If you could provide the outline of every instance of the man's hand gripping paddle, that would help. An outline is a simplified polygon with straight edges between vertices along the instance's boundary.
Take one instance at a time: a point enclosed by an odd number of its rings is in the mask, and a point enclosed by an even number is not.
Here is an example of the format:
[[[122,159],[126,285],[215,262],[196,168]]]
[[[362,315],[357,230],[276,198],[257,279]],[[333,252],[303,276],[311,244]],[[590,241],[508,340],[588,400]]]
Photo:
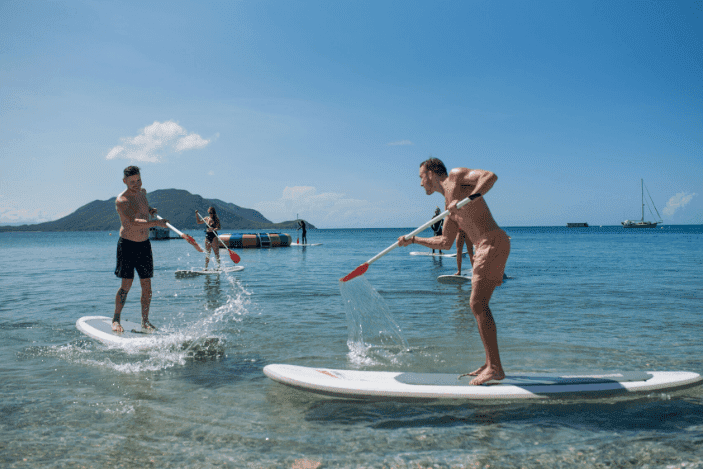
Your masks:
[[[339,281],[346,282],[364,274],[368,270],[369,265],[382,257],[400,245],[397,241],[396,242],[363,264],[358,267]],[[437,222],[445,218],[450,214],[449,210],[444,211],[412,232],[406,235],[404,239],[408,240]],[[474,199],[481,196],[479,193],[473,194],[456,204],[457,209],[461,208],[469,202]]]
[[[204,251],[198,244],[192,236],[185,234],[177,229],[169,223],[166,223],[167,227],[176,233],[182,238],[195,247],[197,251],[202,253]],[[162,216],[156,215],[156,218],[163,220]]]
[[[228,249],[229,255],[232,260],[235,264],[239,262],[240,262],[241,258],[238,255],[225,245],[215,231],[213,231],[213,234],[217,237],[218,241],[220,244]],[[204,219],[198,212],[197,214],[199,219],[203,221],[207,226],[207,221],[206,223]]]

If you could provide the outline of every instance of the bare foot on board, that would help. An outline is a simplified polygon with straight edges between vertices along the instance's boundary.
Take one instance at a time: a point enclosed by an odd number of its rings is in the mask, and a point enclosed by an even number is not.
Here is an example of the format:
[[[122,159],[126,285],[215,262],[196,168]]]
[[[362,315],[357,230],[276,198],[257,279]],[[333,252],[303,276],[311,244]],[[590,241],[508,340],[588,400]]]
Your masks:
[[[115,333],[120,333],[124,332],[124,329],[119,322],[113,322],[112,325],[112,331],[117,332]]]
[[[147,320],[142,320],[142,324],[141,322],[142,328],[143,330],[148,332],[152,332],[156,331],[156,327],[153,325]]]
[[[476,370],[472,372],[463,374],[458,377],[460,378],[466,376],[478,376],[486,367],[486,365],[485,364]]]
[[[502,370],[498,371],[486,368],[476,376],[470,383],[472,385],[481,385],[493,380],[501,380],[505,378],[505,374]]]

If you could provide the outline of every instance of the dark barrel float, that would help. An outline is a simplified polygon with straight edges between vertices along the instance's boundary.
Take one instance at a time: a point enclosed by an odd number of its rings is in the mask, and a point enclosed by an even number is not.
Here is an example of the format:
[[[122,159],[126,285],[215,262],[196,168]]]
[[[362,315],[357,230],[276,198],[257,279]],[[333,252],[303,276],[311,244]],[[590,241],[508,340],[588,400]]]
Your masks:
[[[252,234],[224,234],[218,235],[227,248],[258,248],[281,247],[289,247],[293,239],[290,235],[283,233],[256,233]]]

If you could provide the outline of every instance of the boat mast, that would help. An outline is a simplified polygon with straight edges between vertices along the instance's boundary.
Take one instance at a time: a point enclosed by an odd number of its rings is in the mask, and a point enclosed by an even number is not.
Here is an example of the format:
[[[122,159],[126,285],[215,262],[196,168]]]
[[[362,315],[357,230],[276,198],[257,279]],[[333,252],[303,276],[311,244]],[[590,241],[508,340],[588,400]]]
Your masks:
[[[641,179],[641,185],[642,197],[641,201],[642,203],[642,220],[640,221],[644,222],[644,209],[645,203],[644,205],[643,190],[643,179]]]

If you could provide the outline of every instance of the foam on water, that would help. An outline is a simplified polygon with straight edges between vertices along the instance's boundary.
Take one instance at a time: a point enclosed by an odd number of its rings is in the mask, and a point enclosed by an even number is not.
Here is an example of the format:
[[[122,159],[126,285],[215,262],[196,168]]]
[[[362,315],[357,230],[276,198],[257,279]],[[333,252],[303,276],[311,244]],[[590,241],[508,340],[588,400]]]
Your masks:
[[[66,345],[60,345],[45,347],[34,347],[32,351],[24,352],[29,356],[52,356],[74,363],[109,369],[125,374],[145,372],[154,372],[185,364],[187,360],[215,358],[224,354],[226,339],[219,331],[231,322],[241,322],[248,312],[249,293],[236,278],[228,277],[232,293],[227,295],[227,302],[214,310],[203,309],[198,320],[189,324],[168,324],[159,327],[159,332],[149,337],[149,344],[145,347],[142,342],[138,345],[127,344],[122,346],[101,344],[90,340],[79,340]]]

